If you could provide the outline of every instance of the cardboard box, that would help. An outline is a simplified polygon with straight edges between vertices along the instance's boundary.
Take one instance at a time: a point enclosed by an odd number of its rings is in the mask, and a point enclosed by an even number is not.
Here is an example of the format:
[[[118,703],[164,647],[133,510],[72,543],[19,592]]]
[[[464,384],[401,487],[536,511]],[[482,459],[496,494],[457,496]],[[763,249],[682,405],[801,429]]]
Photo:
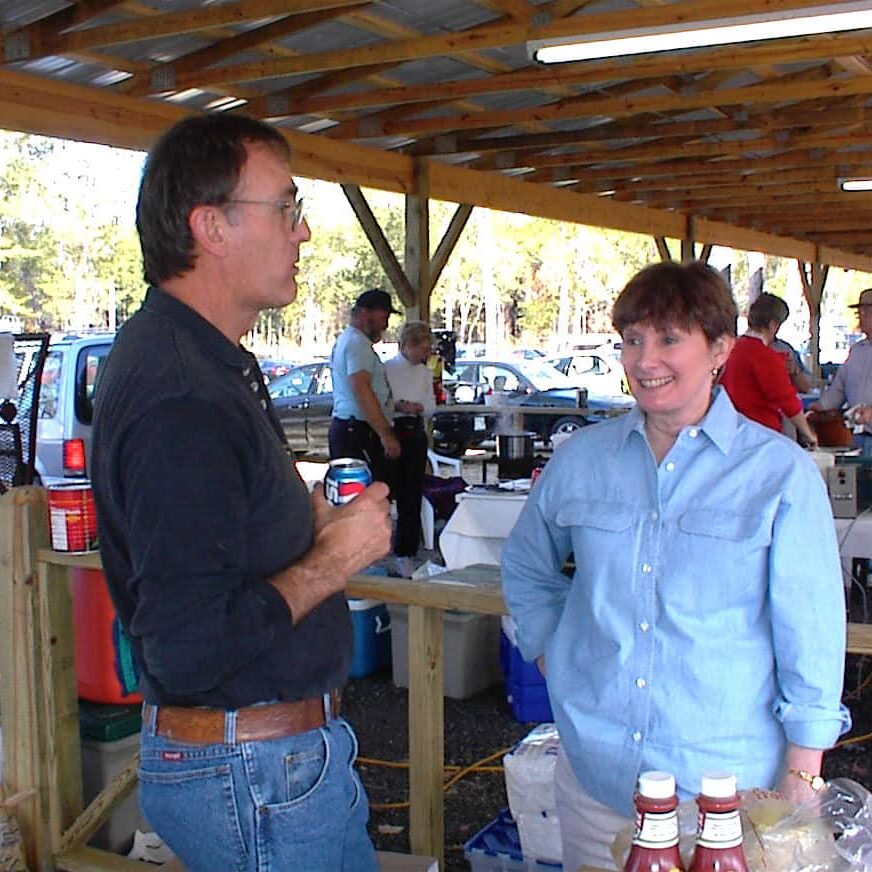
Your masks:
[[[465,699],[482,690],[500,682],[502,678],[499,659],[500,620],[498,616],[447,610],[444,614],[444,695],[452,698]],[[409,682],[408,657],[408,608],[404,605],[388,604],[391,621],[391,642],[394,683],[399,687],[407,687]]]

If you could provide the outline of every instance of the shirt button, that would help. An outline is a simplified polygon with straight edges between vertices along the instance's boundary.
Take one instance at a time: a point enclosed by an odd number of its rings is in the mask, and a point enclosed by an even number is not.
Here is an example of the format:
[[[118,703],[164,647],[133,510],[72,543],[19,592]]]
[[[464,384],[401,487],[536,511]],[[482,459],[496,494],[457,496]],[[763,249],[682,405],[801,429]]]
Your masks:
[[[647,563],[643,563],[641,567],[642,572],[646,574],[647,574],[651,573],[652,569],[651,565]]]
[[[251,371],[251,367],[247,367],[243,369],[242,373],[244,377],[248,377]]]
[[[652,521],[656,521],[659,517],[659,513],[656,511],[652,511],[650,516]]]
[[[698,436],[698,432],[699,432],[696,428],[692,428],[689,432],[689,436],[692,438],[697,438]]]
[[[253,392],[257,392],[258,390],[258,383],[253,381],[249,383],[250,388]]]
[[[638,731],[637,731],[632,734],[632,738],[634,742],[639,743],[642,739],[642,733]]]
[[[639,628],[640,628],[642,632],[646,632],[649,630],[650,626],[647,621],[643,621],[639,624]]]
[[[646,687],[647,683],[645,677],[638,677],[635,682],[637,688],[641,689]]]
[[[261,406],[263,410],[266,410],[267,406],[267,404],[265,400],[261,400]]]
[[[666,471],[670,471],[670,472],[674,470],[675,466],[674,462],[671,462],[671,461],[667,463],[665,467]]]

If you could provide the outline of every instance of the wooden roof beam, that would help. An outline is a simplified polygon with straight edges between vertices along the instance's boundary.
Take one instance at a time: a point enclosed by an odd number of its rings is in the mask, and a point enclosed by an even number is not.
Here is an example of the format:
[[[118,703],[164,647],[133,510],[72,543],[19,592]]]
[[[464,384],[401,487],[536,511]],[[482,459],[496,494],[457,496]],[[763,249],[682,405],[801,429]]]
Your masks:
[[[305,102],[301,108],[303,114],[379,107],[401,103],[439,103],[467,97],[521,90],[541,89],[611,82],[630,78],[641,83],[644,79],[676,75],[747,68],[764,60],[771,64],[830,59],[835,54],[872,54],[872,36],[850,35],[810,37],[799,40],[782,40],[741,48],[732,47],[700,50],[691,54],[671,54],[666,58],[659,56],[638,56],[629,66],[626,59],[527,68],[485,78],[317,97]]]
[[[345,0],[344,5],[317,11],[298,14],[290,14],[281,19],[220,40],[199,50],[193,51],[170,62],[151,67],[146,74],[138,75],[124,83],[119,90],[133,96],[143,96],[155,90],[156,83],[169,84],[169,88],[157,87],[157,91],[171,88],[178,74],[207,67],[219,63],[228,58],[290,34],[298,32],[347,14],[352,7],[370,5],[371,0]]]
[[[604,116],[615,118],[655,112],[687,112],[698,109],[725,106],[742,106],[761,103],[770,104],[790,101],[853,95],[868,95],[872,90],[872,77],[832,81],[750,85],[742,87],[692,93],[599,99],[588,96],[548,104],[532,110],[503,110],[487,112],[472,116],[426,118],[399,124],[386,124],[376,135],[398,135],[411,136],[441,134],[465,130],[509,127],[532,118],[541,122],[570,120],[576,118]],[[368,135],[360,132],[358,138]]]
[[[575,18],[564,18],[536,27],[526,24],[504,23],[482,25],[459,33],[441,34],[404,39],[358,48],[315,53],[300,57],[222,67],[184,76],[178,83],[179,88],[206,88],[213,85],[259,80],[307,72],[322,72],[354,66],[366,66],[388,62],[402,62],[513,45],[533,39],[572,35],[578,32],[581,22]],[[682,21],[689,22],[720,16],[723,12],[723,0],[693,0],[680,3],[680,10],[666,6],[607,13],[586,15],[583,23],[585,34],[608,32],[614,30],[654,26],[671,22],[679,11]],[[774,11],[801,8],[817,5],[820,0],[768,0],[767,7]],[[759,12],[759,0],[731,0],[730,10],[733,15]]]
[[[310,12],[349,5],[356,5],[357,0],[232,0],[219,5],[202,6],[179,12],[169,12],[122,22],[46,35],[40,46],[41,52],[30,57],[42,55],[62,55],[69,52],[110,45],[116,45],[167,36],[175,36],[204,30],[215,27],[238,25],[253,20],[296,13]]]

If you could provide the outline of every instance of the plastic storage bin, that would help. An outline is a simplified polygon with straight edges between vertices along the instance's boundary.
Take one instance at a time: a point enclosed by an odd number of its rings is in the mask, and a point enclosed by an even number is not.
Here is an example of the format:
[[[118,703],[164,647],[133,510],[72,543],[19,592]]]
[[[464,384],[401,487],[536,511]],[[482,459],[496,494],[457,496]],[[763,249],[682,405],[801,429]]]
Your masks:
[[[353,656],[349,674],[349,678],[359,678],[387,668],[391,661],[391,622],[389,613],[384,603],[369,599],[348,599],[353,626],[354,638]]]
[[[445,611],[444,616],[444,695],[452,698],[465,699],[482,690],[500,682],[499,645],[500,617],[459,611]],[[408,687],[408,608],[404,605],[388,604],[391,621],[391,642],[394,683],[399,687]]]
[[[81,743],[83,796],[86,806],[117,775],[139,749],[140,739],[138,732],[122,738],[107,742],[83,739]],[[126,853],[131,846],[135,829],[148,832],[153,828],[147,823],[139,807],[138,792],[136,788],[117,805],[106,823],[98,829],[88,843],[93,846],[118,853]]]
[[[520,722],[553,722],[553,715],[545,681],[536,664],[525,662],[516,645],[512,644],[505,632],[501,631],[500,638],[500,661],[505,683],[507,701],[516,720]]]
[[[130,643],[122,629],[111,601],[102,570],[71,569],[71,581],[78,694],[81,698],[98,703],[131,703],[141,701],[142,697],[136,690],[139,678]]]
[[[561,864],[524,857],[521,851],[519,835],[515,823],[508,810],[504,808],[494,820],[474,835],[464,846],[464,854],[473,872],[492,872],[492,870],[511,870],[511,872],[552,872],[563,869]]]

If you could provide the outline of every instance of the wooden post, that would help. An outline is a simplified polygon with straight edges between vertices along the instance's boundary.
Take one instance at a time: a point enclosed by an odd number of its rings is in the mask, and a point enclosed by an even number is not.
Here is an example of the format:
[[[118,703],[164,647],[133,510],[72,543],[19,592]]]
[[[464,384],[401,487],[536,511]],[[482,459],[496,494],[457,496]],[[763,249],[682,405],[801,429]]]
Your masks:
[[[409,675],[410,834],[411,853],[437,857],[441,869],[444,864],[444,811],[443,807],[444,721],[443,612],[437,608],[409,606],[408,646]]]
[[[416,159],[414,170],[414,192],[406,195],[405,202],[405,257],[404,261],[405,273],[415,293],[418,319],[429,322],[431,285],[430,272],[429,213],[429,162],[425,159]]]
[[[3,779],[11,795],[35,789],[36,793],[18,804],[15,811],[21,831],[27,863],[31,869],[52,869],[49,834],[48,783],[45,765],[45,735],[41,712],[40,616],[38,607],[35,559],[36,550],[48,537],[44,497],[41,488],[13,488],[0,497],[0,671],[0,709],[2,713],[2,731],[4,768]]]
[[[66,567],[41,563],[38,568],[38,596],[40,619],[41,682],[45,737],[45,767],[49,783],[48,824],[53,855],[61,851],[63,833],[76,819],[83,809],[83,797],[77,685],[75,662],[74,627],[69,573]]]
[[[829,267],[818,262],[809,263],[798,260],[797,262],[801,278],[803,294],[809,309],[810,345],[810,357],[813,376],[817,379],[821,378],[820,361],[820,318],[822,297],[828,273]]]

